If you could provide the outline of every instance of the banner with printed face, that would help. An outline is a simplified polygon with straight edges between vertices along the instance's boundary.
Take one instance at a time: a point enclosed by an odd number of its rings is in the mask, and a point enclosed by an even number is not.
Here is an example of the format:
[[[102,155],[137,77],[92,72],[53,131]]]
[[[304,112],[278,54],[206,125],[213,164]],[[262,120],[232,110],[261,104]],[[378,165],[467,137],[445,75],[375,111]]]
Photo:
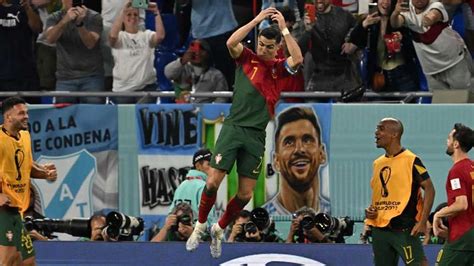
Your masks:
[[[167,215],[176,189],[185,178],[188,171],[192,166],[192,156],[199,148],[206,147],[212,151],[223,124],[224,118],[229,112],[230,104],[214,104],[210,105],[136,105],[138,149],[138,172],[140,187],[140,216]],[[266,129],[266,146],[262,170],[257,182],[252,201],[246,208],[251,209],[262,205],[274,215],[288,215],[300,206],[300,201],[308,202],[308,198],[314,201],[313,207],[318,210],[329,212],[329,170],[327,166],[330,158],[328,152],[331,112],[331,104],[318,104],[316,105],[297,105],[303,112],[302,117],[290,122],[285,126],[305,134],[291,132],[285,127],[280,130],[280,136],[285,138],[286,142],[293,141],[298,148],[292,152],[288,145],[285,150],[277,148],[275,138],[276,120],[271,120]],[[228,200],[238,191],[238,176],[234,167],[221,184],[218,193],[215,212],[220,215],[224,210]],[[279,192],[283,190],[300,195],[288,205],[285,199],[279,203]],[[291,105],[280,105],[277,109],[276,119]]]
[[[287,216],[292,214],[301,207],[308,206],[319,212],[330,213],[329,170],[328,164],[330,160],[329,150],[332,105],[328,104],[300,105],[280,104],[276,109],[276,115],[272,124],[274,129],[271,133],[272,140],[269,140],[267,131],[267,143],[271,143],[271,155],[267,169],[273,170],[270,174],[267,170],[266,181],[267,190],[266,192],[267,200],[263,206],[272,216]]]
[[[117,106],[103,105],[73,105],[65,108],[56,108],[52,107],[35,109],[30,110],[30,128],[34,158],[38,164],[53,163],[57,166],[58,177],[55,182],[47,182],[46,180],[32,179],[32,183],[38,194],[34,198],[45,216],[50,218],[65,219],[80,217],[90,217],[94,212],[99,211],[118,208],[118,175],[117,142],[118,138],[117,125]]]

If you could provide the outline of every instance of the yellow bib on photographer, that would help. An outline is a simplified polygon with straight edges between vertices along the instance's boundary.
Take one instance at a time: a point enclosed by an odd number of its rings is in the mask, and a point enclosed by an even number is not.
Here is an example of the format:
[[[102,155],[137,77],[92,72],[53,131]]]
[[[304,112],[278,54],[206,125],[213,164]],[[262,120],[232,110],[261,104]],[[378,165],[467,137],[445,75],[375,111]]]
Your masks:
[[[374,161],[373,168],[373,175],[371,180],[372,194],[372,198],[371,205],[377,209],[377,219],[365,219],[366,224],[376,227],[385,227],[389,225],[391,219],[400,215],[404,210],[407,205],[411,195],[413,176],[413,168],[416,155],[408,150],[406,150],[393,157],[381,156]],[[418,199],[417,206],[418,213],[416,219],[418,222],[421,214],[422,203]],[[419,196],[421,196],[421,191],[419,190]]]

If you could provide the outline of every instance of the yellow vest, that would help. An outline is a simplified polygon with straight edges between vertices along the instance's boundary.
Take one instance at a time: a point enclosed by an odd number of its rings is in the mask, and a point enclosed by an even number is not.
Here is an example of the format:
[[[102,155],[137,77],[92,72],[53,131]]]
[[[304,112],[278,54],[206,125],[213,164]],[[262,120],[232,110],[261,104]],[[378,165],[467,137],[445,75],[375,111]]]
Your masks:
[[[373,166],[373,175],[371,180],[372,196],[371,205],[377,209],[378,213],[376,219],[365,219],[366,224],[376,227],[385,227],[389,225],[391,219],[398,216],[403,212],[409,201],[411,194],[413,178],[413,164],[417,156],[408,150],[406,150],[394,157],[386,157],[384,154],[375,160]],[[421,217],[422,204],[421,197],[421,189],[419,189],[417,207],[418,213],[415,218],[418,222]]]
[[[1,189],[1,193],[7,194],[11,201],[10,206],[19,208],[21,213],[22,213],[28,208],[30,199],[30,175],[33,161],[32,157],[31,142],[29,131],[21,131],[19,140],[17,140],[1,130],[0,133],[0,169]]]

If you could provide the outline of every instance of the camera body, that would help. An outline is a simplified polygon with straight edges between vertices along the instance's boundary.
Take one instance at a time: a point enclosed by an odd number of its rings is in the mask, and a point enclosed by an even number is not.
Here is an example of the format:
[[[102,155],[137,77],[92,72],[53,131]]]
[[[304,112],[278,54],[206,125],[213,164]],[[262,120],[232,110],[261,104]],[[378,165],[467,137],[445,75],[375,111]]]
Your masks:
[[[106,216],[106,225],[103,230],[103,233],[109,238],[113,240],[132,241],[134,235],[142,235],[144,228],[144,222],[142,218],[138,217],[128,216],[122,213],[113,211]]]
[[[350,236],[353,234],[354,226],[354,222],[348,216],[344,217],[338,218],[333,217],[325,213],[318,213],[315,218],[315,224],[316,228],[327,237],[332,240],[333,240],[337,243],[345,243],[344,236]]]
[[[256,224],[252,221],[250,221],[242,225],[243,231],[245,233],[254,234],[256,233],[258,229]]]
[[[272,224],[268,212],[263,208],[256,208],[250,212],[250,221],[242,225],[242,232],[235,238],[240,242],[252,242],[257,240],[255,239],[246,237],[246,233],[253,234],[260,232],[260,241],[265,241],[265,234],[272,230]]]
[[[299,224],[299,227],[304,230],[308,230],[312,229],[315,225],[315,222],[312,216],[308,215],[304,215],[302,219]]]
[[[307,214],[305,214],[299,223],[299,229],[296,233],[296,241],[300,243],[304,242],[305,236],[304,231],[308,231],[315,227],[326,237],[331,240],[337,243],[345,243],[344,236],[350,236],[353,234],[354,222],[348,217],[337,218],[333,217],[328,214],[324,213],[319,213],[314,216]]]
[[[171,231],[177,231],[180,223],[187,225],[192,225],[192,217],[188,214],[186,214],[184,213],[177,217],[177,221],[176,224],[171,227]]]

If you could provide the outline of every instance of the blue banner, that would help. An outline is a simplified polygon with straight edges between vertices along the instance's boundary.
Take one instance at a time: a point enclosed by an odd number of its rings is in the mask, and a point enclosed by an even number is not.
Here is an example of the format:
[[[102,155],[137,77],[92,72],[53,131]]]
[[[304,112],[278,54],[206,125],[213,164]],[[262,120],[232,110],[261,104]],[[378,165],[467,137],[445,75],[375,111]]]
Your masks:
[[[200,105],[186,104],[180,105],[172,104],[150,105],[136,105],[138,147],[140,154],[164,154],[168,153],[177,154],[187,154],[192,155],[196,149],[202,146],[203,142],[203,119],[213,120],[227,115],[229,107],[227,104]]]
[[[92,265],[96,264],[107,265],[226,265],[230,266],[245,265],[251,266],[272,265],[345,265],[360,266],[373,265],[372,245],[328,244],[289,244],[267,243],[223,243],[222,256],[217,259],[211,258],[209,250],[209,243],[203,242],[195,252],[186,252],[185,242],[141,243],[131,243],[121,242],[117,243],[103,242],[74,242],[41,241],[35,242],[36,258],[39,265],[55,264],[70,265]],[[428,245],[423,247],[430,266],[435,264],[436,256],[442,245]]]
[[[30,131],[32,139],[32,149],[36,160],[40,155],[49,156],[54,156],[73,153],[85,149],[92,153],[107,150],[117,150],[117,142],[118,138],[117,127],[117,107],[110,105],[73,105],[63,108],[56,108],[52,107],[48,108],[34,109],[30,110],[29,115]]]
[[[110,105],[73,105],[63,108],[48,107],[44,108],[34,108],[29,112],[30,116],[29,123],[32,140],[32,146],[35,161],[40,164],[52,163],[56,165],[58,176],[56,182],[48,182],[44,180],[33,179],[32,183],[36,191],[35,209],[40,211],[47,217],[60,219],[78,217],[90,217],[94,212],[99,211],[118,208],[118,138],[117,107]]]

